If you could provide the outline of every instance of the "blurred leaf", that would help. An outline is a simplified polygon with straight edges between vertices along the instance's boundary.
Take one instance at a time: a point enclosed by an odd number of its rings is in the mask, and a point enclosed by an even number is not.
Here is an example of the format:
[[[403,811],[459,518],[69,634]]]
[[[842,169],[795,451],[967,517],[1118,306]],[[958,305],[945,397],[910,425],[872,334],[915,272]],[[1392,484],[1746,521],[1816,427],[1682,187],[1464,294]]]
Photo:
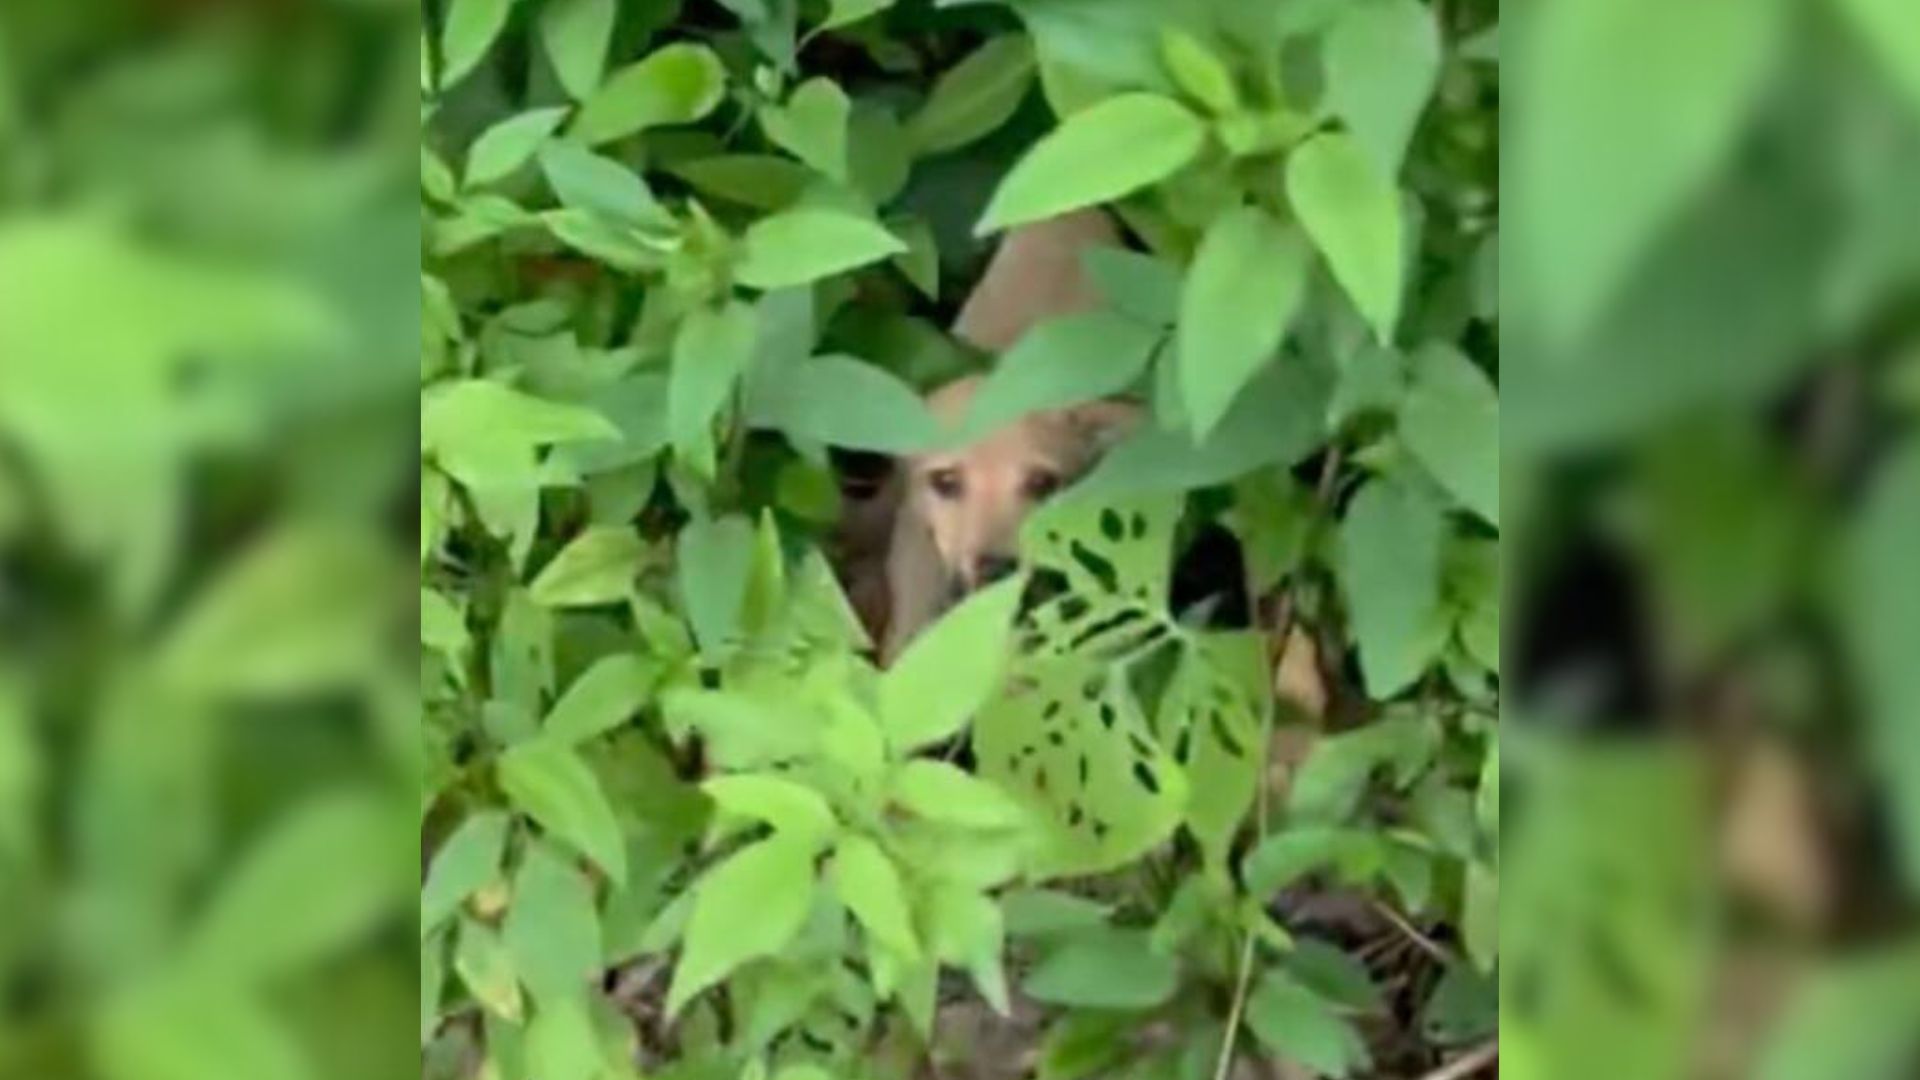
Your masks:
[[[105,1080],[311,1080],[316,1073],[293,1032],[260,1001],[233,988],[182,979],[170,981],[150,979],[121,991],[105,1002],[95,1024],[95,1059]]]
[[[164,641],[157,660],[174,684],[201,693],[267,698],[305,694],[355,685],[380,666],[380,655],[390,563],[378,538],[335,526],[290,526],[243,551],[193,599]]]
[[[1112,247],[1096,246],[1082,253],[1083,268],[1110,308],[1153,327],[1170,327],[1177,321],[1184,282],[1182,269],[1168,261],[1148,254]]]
[[[758,221],[746,232],[742,257],[734,272],[737,280],[746,287],[769,290],[808,284],[822,278],[849,271],[906,251],[906,245],[883,227],[869,219],[830,209],[792,209]]]
[[[905,651],[882,673],[878,689],[880,715],[892,752],[903,757],[921,748],[953,738],[997,690],[1010,653],[1009,642],[1013,618],[1026,582],[1022,575],[974,593],[913,639]]]
[[[1454,498],[1490,524],[1499,527],[1500,459],[1498,392],[1481,369],[1459,351],[1449,346],[1428,346],[1413,357],[1411,386],[1400,407],[1400,433],[1413,453]]]
[[[531,110],[500,121],[485,131],[475,142],[468,153],[464,181],[468,188],[483,186],[506,178],[530,160],[536,151],[557,129],[570,110],[566,106]]]
[[[512,804],[556,837],[594,861],[616,883],[624,882],[626,875],[625,851],[617,820],[597,779],[576,754],[567,746],[544,742],[532,742],[511,748],[498,762],[498,781]]]
[[[200,962],[241,984],[299,973],[368,935],[382,920],[392,916],[407,891],[412,872],[395,870],[405,866],[406,822],[384,798],[366,790],[342,790],[325,794],[284,814],[254,846],[220,885],[196,929],[192,947]]]
[[[624,138],[650,128],[694,123],[706,117],[722,101],[726,86],[726,71],[714,53],[703,45],[679,41],[662,47],[636,62],[615,72],[585,100],[568,133],[590,146]]]
[[[906,129],[915,154],[921,156],[947,153],[974,142],[1001,128],[1013,115],[1033,84],[1035,65],[1032,45],[1023,35],[1011,34],[992,38],[939,77],[923,107],[910,118]]]
[[[1906,95],[1915,109],[1920,110],[1920,20],[1915,20],[1911,7],[1899,0],[1836,0],[1843,14],[1854,22],[1860,44],[1878,55],[1887,72]]]
[[[1351,1024],[1339,1016],[1326,1000],[1281,971],[1273,970],[1263,976],[1247,1004],[1246,1022],[1263,1044],[1275,1053],[1323,1076],[1344,1077],[1371,1064],[1365,1044]]]
[[[1081,1008],[1147,1010],[1166,1002],[1178,990],[1178,968],[1174,959],[1151,951],[1144,931],[1100,930],[1081,933],[1065,940],[1041,959],[1022,984],[1023,993],[1039,1002]]]
[[[1346,134],[1330,132],[1315,136],[1294,150],[1287,160],[1286,192],[1305,230],[1325,258],[1333,276],[1366,319],[1380,342],[1391,343],[1402,305],[1404,226],[1399,194],[1358,139]]]
[[[481,811],[466,818],[434,854],[420,891],[420,931],[423,938],[453,915],[471,895],[494,880],[499,871],[509,829],[509,816],[497,811]]]
[[[1206,139],[1204,124],[1190,112],[1172,100],[1152,94],[1132,93],[1116,96],[1066,118],[1059,127],[1039,141],[1000,183],[975,231],[985,234],[1117,199],[1178,172],[1198,155]]]
[[[715,420],[729,402],[753,358],[759,325],[753,308],[740,300],[731,300],[719,307],[698,307],[688,314],[673,340],[673,358],[668,387],[668,424],[675,446],[683,452],[709,438]]]
[[[647,703],[657,680],[657,665],[634,653],[617,653],[598,660],[570,684],[543,721],[541,738],[551,744],[573,745],[613,730],[631,717]]]
[[[1514,95],[1526,105],[1515,114],[1511,177],[1516,195],[1512,236],[1538,289],[1533,298],[1545,326],[1557,341],[1577,340],[1612,301],[1653,241],[1724,162],[1774,67],[1787,25],[1788,4],[1776,1],[1671,4],[1660,0],[1561,0],[1542,7],[1527,28],[1528,53]]]
[[[893,6],[895,0],[831,0],[831,6],[828,18],[821,24],[820,29],[833,29],[850,25],[884,11]]]
[[[744,848],[704,875],[694,886],[694,904],[666,1004],[668,1015],[678,1015],[688,1001],[721,980],[745,962],[780,951],[799,931],[813,900],[813,847],[798,838],[778,834]]]
[[[546,1080],[591,1080],[608,1075],[604,1070],[607,1063],[600,1049],[584,996],[577,993],[542,1005],[526,1028],[527,1075]]]
[[[1330,104],[1372,158],[1382,176],[1398,175],[1408,141],[1439,78],[1442,56],[1440,31],[1432,11],[1419,0],[1364,0],[1345,6],[1326,37],[1325,56]]]
[[[442,66],[439,86],[444,89],[456,84],[481,61],[505,27],[515,0],[450,0],[442,30],[441,46]]]
[[[1043,937],[1103,926],[1108,918],[1109,909],[1091,899],[1070,893],[1038,888],[1011,890],[1000,899],[1005,916],[1008,932],[1019,937]]]
[[[849,128],[852,106],[844,91],[829,78],[812,78],[801,84],[783,104],[764,104],[759,111],[759,121],[769,140],[828,177],[842,181],[849,179]]]
[[[1920,562],[1914,558],[1914,538],[1920,535],[1920,440],[1910,437],[1882,465],[1864,505],[1851,525],[1846,573],[1849,644],[1864,696],[1869,727],[1866,757],[1879,776],[1892,821],[1898,859],[1910,892],[1920,893],[1920,738],[1915,738],[1920,716],[1920,665],[1915,665],[1912,646],[1920,637]]]
[[[1761,1080],[1811,1080],[1842,1076],[1864,1080],[1891,1080],[1911,1074],[1916,1052],[1915,1029],[1920,1020],[1920,952],[1909,941],[1877,955],[1863,955],[1828,961],[1795,989],[1780,1023],[1767,1034],[1755,1075]]]
[[[839,897],[875,941],[905,960],[917,959],[921,953],[905,886],[891,858],[873,841],[857,834],[848,834],[840,840],[834,853],[829,874]]]
[[[589,882],[571,860],[546,843],[534,843],[527,848],[513,883],[512,900],[502,926],[502,938],[518,975],[542,1011],[559,1002],[583,995],[600,966],[602,953],[600,921]]]
[[[607,57],[618,13],[618,0],[550,0],[540,16],[539,31],[543,45],[560,83],[574,100],[586,100],[598,89],[605,72]]]
[[[1242,388],[1273,356],[1306,295],[1312,252],[1302,237],[1256,207],[1243,207],[1218,216],[1208,228],[1186,280],[1180,309],[1178,347],[1182,396],[1195,440],[1205,440],[1220,422]]]

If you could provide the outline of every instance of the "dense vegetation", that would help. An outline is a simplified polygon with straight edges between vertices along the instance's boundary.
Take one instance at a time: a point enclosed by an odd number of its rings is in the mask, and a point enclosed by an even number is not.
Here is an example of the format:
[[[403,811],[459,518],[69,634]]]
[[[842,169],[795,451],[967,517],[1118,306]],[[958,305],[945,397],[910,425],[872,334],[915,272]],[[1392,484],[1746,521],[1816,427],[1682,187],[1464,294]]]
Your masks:
[[[988,1009],[1028,1036],[982,1067],[1054,1076],[1226,1076],[1237,1062],[1275,1061],[1317,1075],[1414,1074],[1493,1034],[1498,872],[1499,503],[1495,253],[1497,98],[1491,5],[1022,0],[1011,4],[455,0],[430,18],[423,153],[422,639],[428,646],[428,873],[422,900],[423,1034],[432,1075],[458,1074],[479,1054],[499,1076],[900,1076],[969,1054]],[[837,511],[827,448],[903,453],[941,440],[917,392],[973,369],[993,372],[977,423],[1124,392],[1151,404],[1153,419],[1033,523],[1021,578],[968,599],[884,672],[875,670],[819,546]],[[1048,324],[1002,358],[977,357],[941,330],[1001,229],[1104,203],[1138,242],[1089,258],[1107,306]],[[1209,524],[1231,529],[1245,560],[1223,571],[1256,601],[1238,619],[1170,607],[1169,576],[1191,538]],[[1295,625],[1317,642],[1336,690],[1324,719],[1275,700],[1273,669]]]

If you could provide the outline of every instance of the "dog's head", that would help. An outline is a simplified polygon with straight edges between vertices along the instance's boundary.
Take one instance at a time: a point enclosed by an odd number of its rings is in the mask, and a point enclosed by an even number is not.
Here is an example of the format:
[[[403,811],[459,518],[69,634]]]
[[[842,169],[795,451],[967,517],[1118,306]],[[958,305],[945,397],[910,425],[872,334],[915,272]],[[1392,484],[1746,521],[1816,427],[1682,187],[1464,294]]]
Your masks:
[[[1030,414],[963,447],[913,456],[903,462],[905,489],[901,510],[925,528],[944,573],[943,586],[950,600],[1006,576],[1016,568],[1019,528],[1032,508],[1077,478],[1134,424],[1139,408],[1123,402],[1099,401],[1065,409]],[[959,427],[981,382],[967,377],[935,391],[927,400],[931,413],[946,426]]]

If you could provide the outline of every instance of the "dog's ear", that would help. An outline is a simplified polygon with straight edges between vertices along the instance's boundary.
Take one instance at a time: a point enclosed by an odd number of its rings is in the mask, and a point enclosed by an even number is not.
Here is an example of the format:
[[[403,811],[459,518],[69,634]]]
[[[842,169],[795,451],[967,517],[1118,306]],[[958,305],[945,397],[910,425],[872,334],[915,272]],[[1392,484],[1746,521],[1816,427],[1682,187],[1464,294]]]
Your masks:
[[[1067,421],[1093,455],[1097,456],[1104,453],[1133,433],[1143,416],[1142,406],[1132,402],[1103,399],[1072,407],[1066,411]]]

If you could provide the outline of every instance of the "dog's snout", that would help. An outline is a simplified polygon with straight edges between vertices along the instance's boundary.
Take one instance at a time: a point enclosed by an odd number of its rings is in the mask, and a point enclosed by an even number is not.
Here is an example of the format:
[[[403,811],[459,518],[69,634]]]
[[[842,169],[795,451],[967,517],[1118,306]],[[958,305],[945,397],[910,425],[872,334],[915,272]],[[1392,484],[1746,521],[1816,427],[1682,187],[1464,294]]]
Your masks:
[[[1019,565],[1017,559],[1007,555],[983,555],[976,561],[975,578],[981,586],[1001,580],[1013,574]]]

